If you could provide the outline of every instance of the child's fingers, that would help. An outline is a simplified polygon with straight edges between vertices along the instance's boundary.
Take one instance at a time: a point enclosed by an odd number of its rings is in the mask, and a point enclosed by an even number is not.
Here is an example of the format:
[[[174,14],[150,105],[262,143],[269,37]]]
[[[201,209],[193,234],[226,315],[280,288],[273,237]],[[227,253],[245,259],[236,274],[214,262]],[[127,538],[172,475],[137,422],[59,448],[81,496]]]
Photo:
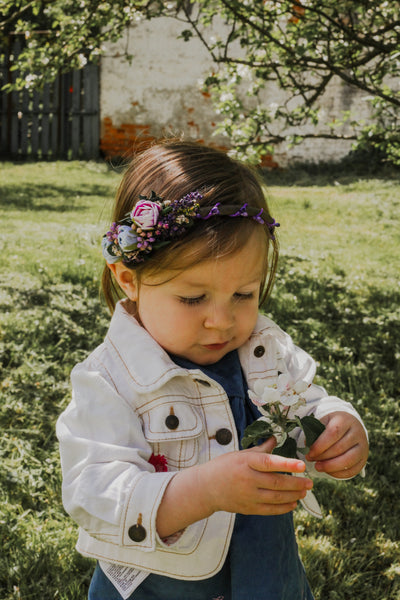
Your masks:
[[[306,490],[312,488],[312,481],[304,477],[292,477],[291,473],[303,473],[305,469],[305,462],[295,459],[290,459],[265,452],[270,445],[266,444],[263,451],[258,450],[233,452],[218,457],[200,466],[197,472],[202,482],[199,487],[205,492],[205,503],[212,513],[221,510],[229,512],[238,512],[244,514],[282,514],[293,509],[293,504],[305,496]],[[277,510],[275,505],[286,505]]]
[[[356,453],[354,463],[358,463],[362,457],[367,461],[368,451],[368,441],[363,427],[359,421],[353,416],[343,412],[338,412],[324,418],[326,429],[311,447],[310,451],[306,457],[309,461],[327,461],[331,459],[339,458],[348,452],[354,449]]]
[[[354,461],[351,451],[342,456],[331,460],[316,462],[315,466],[318,471],[326,473],[338,479],[347,479],[356,475],[361,471],[365,464],[364,458]]]
[[[351,467],[358,462],[359,458],[354,448],[350,450],[332,458],[324,460],[319,460],[315,463],[315,467],[318,471],[322,471],[331,474],[338,472],[346,471],[350,471]]]
[[[345,418],[341,418],[343,413],[335,413],[322,419],[326,427],[325,431],[321,434],[311,447],[310,451],[307,456],[307,460],[314,460],[320,457],[330,449],[346,435],[351,428],[351,424],[349,424]]]
[[[285,493],[292,494],[287,501],[290,501],[299,499],[299,492],[301,492],[312,488],[313,484],[311,480],[305,477],[295,477],[281,473],[270,472],[266,473],[257,472],[254,480],[259,490],[267,491],[275,497],[275,501],[271,497],[271,503],[279,502],[283,502],[282,494]]]
[[[261,444],[257,446],[252,447],[244,451],[245,452],[252,452],[267,453],[271,453],[275,447],[277,442],[276,441],[276,437],[272,436],[271,437]]]
[[[364,440],[360,440],[349,446],[344,451],[326,459],[318,456],[315,466],[316,470],[325,472],[337,477],[337,473],[340,473],[340,477],[351,477],[356,474],[362,469],[366,462],[368,457],[368,445]]]
[[[325,450],[322,449],[323,447],[317,445],[317,442],[313,445],[307,457],[311,460],[326,460],[337,457],[346,452],[357,443],[357,439],[352,434],[350,428],[338,441],[334,441],[333,442],[334,438],[330,438],[327,443],[330,444]]]
[[[248,463],[249,467],[256,471],[265,472],[301,473],[305,471],[305,464],[302,460],[286,458],[281,456],[268,453],[264,452],[255,452],[249,453],[249,461]]]

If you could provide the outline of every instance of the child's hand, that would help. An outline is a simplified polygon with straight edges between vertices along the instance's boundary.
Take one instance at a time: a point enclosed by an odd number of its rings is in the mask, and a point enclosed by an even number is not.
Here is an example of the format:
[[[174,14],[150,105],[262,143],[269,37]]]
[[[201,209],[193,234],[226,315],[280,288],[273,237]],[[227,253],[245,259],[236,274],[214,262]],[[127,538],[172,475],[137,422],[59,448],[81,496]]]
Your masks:
[[[338,479],[347,478],[354,476],[360,472],[366,463],[368,455],[368,441],[364,430],[358,419],[349,413],[338,411],[324,417],[320,420],[327,426],[325,430],[311,447],[306,459],[312,461],[316,461],[315,468],[319,471],[327,473]]]
[[[295,508],[298,500],[305,497],[307,490],[312,489],[312,481],[307,478],[292,477],[289,473],[303,473],[306,465],[301,461],[296,459],[288,459],[271,453],[276,443],[275,438],[271,438],[261,445],[250,449],[223,455],[201,466],[203,470],[202,476],[204,487],[207,491],[207,503],[213,513],[220,510],[244,514],[261,515],[274,515],[287,513]]]
[[[305,477],[294,477],[287,473],[303,473],[305,469],[305,462],[295,459],[288,459],[271,453],[276,443],[275,438],[270,438],[261,445],[250,449],[224,454],[205,463],[180,471],[172,478],[167,487],[157,513],[157,531],[162,539],[218,511],[257,515],[274,515],[283,514],[294,510],[299,500],[305,497],[306,493],[313,485],[311,480]]]

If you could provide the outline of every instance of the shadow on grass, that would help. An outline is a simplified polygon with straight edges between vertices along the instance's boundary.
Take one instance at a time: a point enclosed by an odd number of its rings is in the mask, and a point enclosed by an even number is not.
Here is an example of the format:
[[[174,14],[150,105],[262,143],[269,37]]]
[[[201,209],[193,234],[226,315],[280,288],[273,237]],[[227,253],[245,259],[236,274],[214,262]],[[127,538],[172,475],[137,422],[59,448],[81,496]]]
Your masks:
[[[307,350],[325,369],[325,378],[336,364],[343,369],[354,369],[354,376],[360,379],[359,385],[363,386],[365,381],[376,392],[382,389],[398,394],[400,385],[400,370],[399,366],[400,346],[400,291],[396,289],[359,289],[349,284],[345,277],[340,274],[330,278],[317,277],[307,274],[307,262],[297,257],[282,258],[282,271],[267,309],[273,319],[295,339],[296,343]],[[339,372],[335,373],[340,380],[342,389],[353,392],[349,382],[342,379]]]
[[[86,210],[88,207],[85,202],[85,197],[91,196],[109,197],[110,193],[110,187],[93,184],[89,184],[69,186],[67,181],[65,185],[19,183],[7,185],[0,185],[0,208],[7,210],[25,210],[65,212],[71,210]]]
[[[317,523],[311,521],[307,515],[297,515],[299,539],[303,561],[317,599],[347,600],[354,597],[359,600],[382,599],[397,599],[400,588],[400,579],[398,575],[398,565],[400,530],[397,485],[400,475],[400,447],[395,435],[385,436],[372,431],[370,435],[371,454],[367,466],[365,479],[358,477],[351,481],[339,482],[323,480],[315,483],[315,492],[323,509],[324,519]]]

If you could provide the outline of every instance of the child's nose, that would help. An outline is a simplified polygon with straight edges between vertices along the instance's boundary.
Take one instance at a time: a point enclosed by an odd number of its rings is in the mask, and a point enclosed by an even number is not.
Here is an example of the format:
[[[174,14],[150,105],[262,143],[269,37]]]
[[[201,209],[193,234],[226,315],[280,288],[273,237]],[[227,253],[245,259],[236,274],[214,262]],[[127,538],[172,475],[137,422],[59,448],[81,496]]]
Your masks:
[[[205,318],[204,325],[206,328],[224,330],[231,328],[234,322],[234,317],[232,309],[230,306],[220,305],[215,304],[210,307],[210,310],[207,314]]]

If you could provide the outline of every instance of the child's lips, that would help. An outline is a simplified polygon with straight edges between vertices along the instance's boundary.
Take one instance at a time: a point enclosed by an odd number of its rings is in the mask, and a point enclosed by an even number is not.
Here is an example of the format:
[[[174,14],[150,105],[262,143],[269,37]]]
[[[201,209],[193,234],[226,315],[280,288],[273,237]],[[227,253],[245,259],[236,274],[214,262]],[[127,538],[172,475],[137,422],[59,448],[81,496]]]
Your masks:
[[[225,347],[227,346],[228,342],[226,341],[227,342],[220,343],[208,344],[204,345],[205,348],[209,350],[221,350]]]

